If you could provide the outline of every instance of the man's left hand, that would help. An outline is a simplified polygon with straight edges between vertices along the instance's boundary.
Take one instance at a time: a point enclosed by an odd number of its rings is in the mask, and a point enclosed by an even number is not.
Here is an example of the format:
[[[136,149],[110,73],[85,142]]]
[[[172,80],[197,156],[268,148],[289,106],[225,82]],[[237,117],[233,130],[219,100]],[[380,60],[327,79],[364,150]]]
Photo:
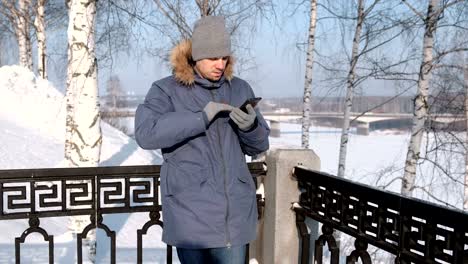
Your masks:
[[[246,107],[248,113],[246,113],[240,109],[238,108],[234,108],[231,112],[229,116],[237,125],[241,130],[246,131],[250,129],[254,124],[256,117],[256,113],[252,106],[249,103]]]

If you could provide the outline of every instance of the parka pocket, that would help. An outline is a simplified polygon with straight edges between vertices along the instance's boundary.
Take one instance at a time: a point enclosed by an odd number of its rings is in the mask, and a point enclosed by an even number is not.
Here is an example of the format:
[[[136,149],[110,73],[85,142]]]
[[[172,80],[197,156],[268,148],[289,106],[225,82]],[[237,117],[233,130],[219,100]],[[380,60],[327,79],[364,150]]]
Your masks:
[[[230,168],[232,172],[237,174],[236,178],[233,179],[232,184],[232,191],[234,195],[243,197],[250,196],[255,196],[255,194],[256,190],[254,181],[252,176],[247,167],[247,165],[242,165],[242,166],[235,168]]]
[[[189,171],[176,167],[172,165],[168,164],[168,170],[166,178],[166,196],[174,196],[180,193],[187,191],[200,191],[201,186],[208,180],[207,169],[201,169],[193,171]]]
[[[230,210],[235,222],[240,225],[243,225],[249,219],[256,218],[257,209],[256,211],[255,186],[251,174],[247,171],[241,170],[242,172],[233,181],[231,196],[231,205]]]
[[[252,188],[254,187],[254,185],[252,177],[250,174],[251,173],[243,173],[241,174],[237,177],[239,181],[247,185]]]

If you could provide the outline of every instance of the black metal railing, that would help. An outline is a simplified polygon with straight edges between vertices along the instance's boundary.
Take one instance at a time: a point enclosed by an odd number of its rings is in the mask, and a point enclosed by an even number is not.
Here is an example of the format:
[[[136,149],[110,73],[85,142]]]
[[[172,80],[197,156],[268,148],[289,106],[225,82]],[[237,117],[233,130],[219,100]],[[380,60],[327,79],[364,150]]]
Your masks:
[[[323,173],[296,166],[294,173],[297,178],[299,187],[302,191],[300,198],[299,205],[295,207],[298,228],[302,241],[301,263],[309,263],[309,253],[310,237],[304,222],[306,216],[322,223],[322,233],[315,242],[315,263],[322,264],[323,245],[328,244],[330,263],[339,263],[340,252],[333,235],[334,228],[355,238],[355,248],[350,255],[346,257],[346,263],[356,263],[360,258],[363,264],[371,263],[371,259],[367,250],[368,244],[372,245],[392,254],[395,258],[395,263],[468,263],[468,214],[459,210],[453,210],[420,200],[381,190]]]
[[[115,167],[71,168],[43,169],[6,170],[0,171],[0,220],[19,219],[29,219],[29,227],[15,238],[15,262],[20,264],[21,252],[21,245],[31,233],[39,233],[48,244],[49,256],[49,263],[54,263],[54,236],[49,234],[40,224],[40,219],[48,217],[55,217],[81,215],[89,216],[91,221],[77,236],[77,254],[78,264],[83,262],[82,249],[83,239],[87,238],[89,232],[94,229],[102,229],[110,240],[110,263],[116,263],[116,234],[103,220],[103,215],[142,212],[149,212],[149,219],[137,231],[137,250],[136,263],[143,263],[143,237],[151,226],[157,225],[163,227],[161,219],[161,206],[159,202],[159,184],[160,166],[122,166]],[[249,163],[249,168],[253,176],[264,175],[265,171],[263,163]],[[166,263],[172,263],[172,246],[167,246]]]

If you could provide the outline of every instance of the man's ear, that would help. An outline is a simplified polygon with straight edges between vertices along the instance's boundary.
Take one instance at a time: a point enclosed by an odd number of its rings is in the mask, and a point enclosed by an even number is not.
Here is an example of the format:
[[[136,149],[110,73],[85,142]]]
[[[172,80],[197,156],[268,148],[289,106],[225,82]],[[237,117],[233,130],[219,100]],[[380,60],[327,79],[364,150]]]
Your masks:
[[[188,59],[188,62],[190,66],[194,67],[196,65],[196,61],[194,61],[192,57],[191,55]]]

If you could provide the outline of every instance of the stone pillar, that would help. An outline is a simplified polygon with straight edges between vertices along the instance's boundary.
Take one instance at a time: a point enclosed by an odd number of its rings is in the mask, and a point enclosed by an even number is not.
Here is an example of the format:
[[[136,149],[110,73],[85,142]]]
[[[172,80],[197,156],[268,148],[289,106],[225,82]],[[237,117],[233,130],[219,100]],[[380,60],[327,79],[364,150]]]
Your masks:
[[[280,137],[280,122],[274,120],[270,120],[270,136],[272,137],[276,137],[276,138]]]
[[[369,123],[359,123],[357,126],[357,134],[360,135],[367,135],[365,136],[369,135]]]
[[[293,168],[297,165],[301,165],[316,170],[320,170],[320,158],[311,150],[304,150],[282,149],[278,150],[270,151],[267,155],[266,161],[268,169],[263,185],[265,197],[265,207],[264,214],[258,226],[257,240],[250,244],[250,263],[262,263],[266,264],[275,263],[298,263],[299,257],[300,242],[298,232],[296,225],[296,218],[295,213],[292,209],[292,203],[298,201],[300,193],[296,181],[292,175]],[[309,226],[315,229],[319,227],[316,222]],[[311,233],[318,233],[312,229]],[[313,246],[314,241],[310,240]]]

